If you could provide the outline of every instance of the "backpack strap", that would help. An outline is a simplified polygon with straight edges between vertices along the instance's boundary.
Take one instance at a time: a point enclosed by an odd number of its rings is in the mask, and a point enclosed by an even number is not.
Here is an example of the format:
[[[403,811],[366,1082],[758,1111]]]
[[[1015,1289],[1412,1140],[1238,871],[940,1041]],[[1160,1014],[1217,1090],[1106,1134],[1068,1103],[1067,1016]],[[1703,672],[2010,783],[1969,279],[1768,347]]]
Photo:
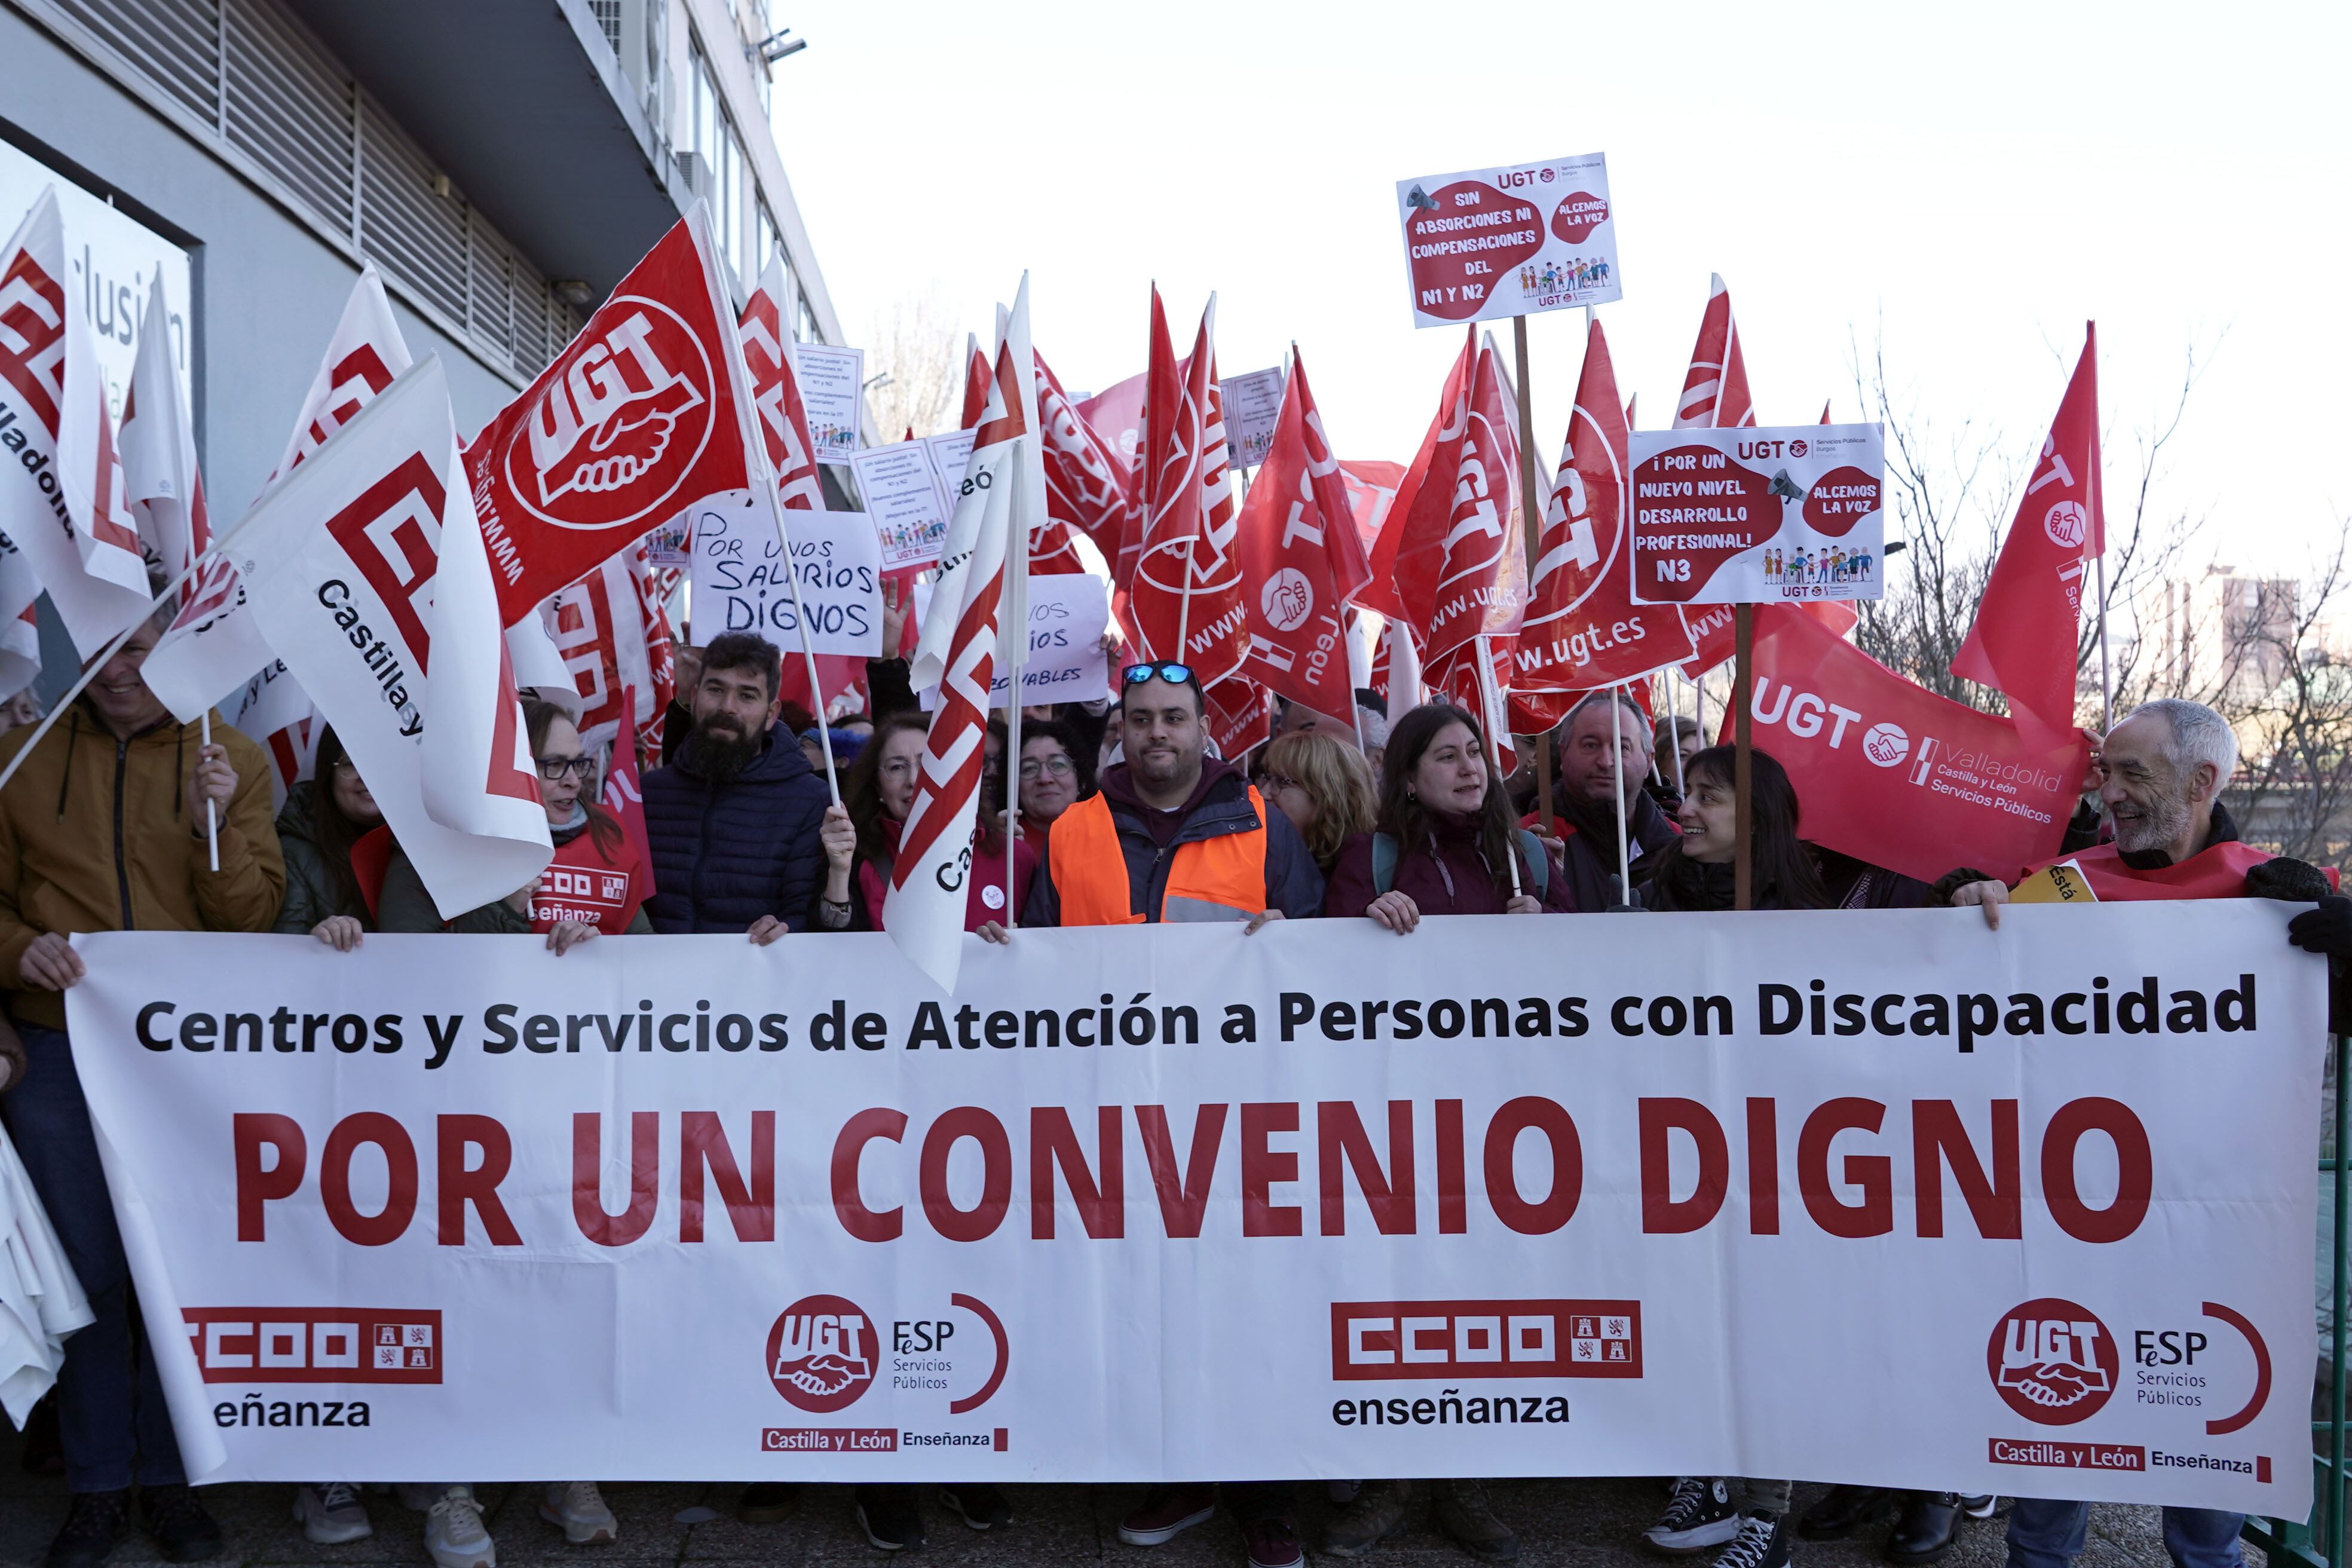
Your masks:
[[[1393,835],[1376,832],[1371,839],[1371,869],[1376,896],[1384,895],[1392,889],[1396,867],[1399,857],[1399,842]]]
[[[1522,828],[1517,831],[1520,842],[1530,873],[1530,892],[1539,902],[1545,895],[1548,883],[1549,858],[1546,847],[1540,839],[1532,830]]]

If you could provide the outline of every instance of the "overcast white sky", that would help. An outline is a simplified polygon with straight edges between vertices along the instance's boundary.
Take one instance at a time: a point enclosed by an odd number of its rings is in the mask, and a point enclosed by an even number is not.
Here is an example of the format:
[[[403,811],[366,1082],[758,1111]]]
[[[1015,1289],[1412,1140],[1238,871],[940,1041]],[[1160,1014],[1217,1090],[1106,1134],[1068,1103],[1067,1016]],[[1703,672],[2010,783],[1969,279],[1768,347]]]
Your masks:
[[[2172,401],[2192,344],[2208,362],[2160,495],[2174,509],[2212,512],[2212,548],[2238,565],[2291,570],[2352,514],[2352,479],[2335,458],[2352,405],[2343,267],[2352,233],[2340,68],[2352,55],[2352,5],[1696,4],[1471,9],[1373,4],[1170,7],[908,2],[776,13],[812,46],[776,68],[773,123],[785,164],[845,329],[933,288],[982,335],[1029,268],[1037,342],[1068,386],[1097,389],[1143,368],[1149,283],[1159,279],[1181,345],[1210,289],[1220,291],[1218,359],[1224,374],[1276,363],[1295,337],[1340,454],[1408,461],[1431,415],[1456,331],[1412,329],[1392,188],[1399,178],[1600,150],[1608,153],[1626,299],[1600,311],[1622,384],[1659,423],[1679,388],[1712,270],[1731,286],[1762,423],[1859,416],[1848,357],[1882,331],[1892,381],[1940,425],[1996,426],[2021,460],[2039,444],[2090,317],[2100,321],[2111,518],[2134,474],[2133,437]],[[1534,319],[1534,415],[1546,472],[1558,457],[1582,347],[1580,310]]]

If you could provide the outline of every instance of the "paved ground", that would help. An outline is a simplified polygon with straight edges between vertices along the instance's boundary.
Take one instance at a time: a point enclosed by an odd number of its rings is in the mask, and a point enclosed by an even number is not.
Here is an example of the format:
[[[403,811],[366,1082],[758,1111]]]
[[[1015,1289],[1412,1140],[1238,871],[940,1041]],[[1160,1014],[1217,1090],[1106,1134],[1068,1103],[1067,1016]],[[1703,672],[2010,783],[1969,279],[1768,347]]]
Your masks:
[[[877,1564],[880,1559],[856,1530],[847,1488],[806,1488],[793,1518],[774,1526],[743,1526],[731,1518],[734,1487],[640,1483],[607,1487],[606,1495],[623,1528],[614,1544],[574,1549],[537,1519],[530,1489],[507,1485],[481,1488],[504,1568],[558,1563],[569,1568],[641,1568],[653,1564]],[[976,1534],[929,1501],[928,1561],[979,1565],[1107,1563],[1134,1568],[1242,1568],[1240,1536],[1223,1517],[1146,1554],[1117,1540],[1116,1521],[1141,1492],[1134,1487],[1016,1486],[1007,1489],[1017,1518],[1003,1531]],[[1664,1499],[1658,1482],[1622,1480],[1499,1481],[1491,1489],[1498,1513],[1520,1533],[1528,1568],[1658,1568],[1636,1543]],[[312,1547],[289,1520],[289,1489],[279,1486],[223,1486],[201,1494],[226,1529],[224,1562],[247,1564],[425,1564],[419,1517],[404,1512],[388,1494],[369,1500],[377,1531],[370,1540],[340,1547]],[[0,1568],[33,1568],[67,1508],[61,1479],[22,1473],[16,1436],[0,1420]],[[2092,1539],[2080,1568],[2167,1568],[2154,1510],[2103,1507],[2094,1510]],[[1472,1562],[1430,1528],[1424,1514],[1409,1534],[1381,1548],[1372,1562],[1396,1568],[1468,1568]],[[1798,1568],[1859,1568],[1876,1563],[1883,1529],[1849,1542],[1798,1545]],[[1968,1525],[1948,1568],[2001,1568],[2000,1521]],[[1311,1552],[1328,1508],[1319,1484],[1300,1486],[1301,1524]],[[132,1537],[111,1561],[128,1565],[158,1562],[144,1537]],[[2251,1568],[2265,1568],[2261,1552],[2248,1549]],[[1801,1509],[1822,1489],[1800,1489]]]

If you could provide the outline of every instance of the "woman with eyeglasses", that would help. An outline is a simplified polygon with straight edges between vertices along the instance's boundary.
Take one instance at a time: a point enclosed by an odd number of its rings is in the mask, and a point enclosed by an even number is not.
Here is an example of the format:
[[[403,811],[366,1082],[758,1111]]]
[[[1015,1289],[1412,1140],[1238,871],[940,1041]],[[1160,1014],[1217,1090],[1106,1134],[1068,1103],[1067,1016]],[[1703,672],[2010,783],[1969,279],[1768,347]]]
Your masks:
[[[877,931],[884,929],[883,911],[902,826],[914,803],[930,718],[926,713],[900,711],[886,715],[845,776],[842,805],[828,809],[821,835],[828,868],[814,916],[817,930]],[[1005,897],[1006,843],[997,816],[983,808],[975,826],[972,873],[967,883],[967,931],[978,931],[986,923],[1009,924]],[[1018,911],[1035,865],[1035,854],[1024,843],[1013,846],[1014,913]]]
[[[1376,786],[1364,752],[1328,733],[1304,729],[1279,736],[1264,751],[1262,792],[1265,799],[1288,817],[1328,879],[1348,839],[1373,830],[1377,808]]]
[[[1074,730],[1055,718],[1024,719],[1019,775],[1019,831],[1024,842],[1034,850],[1045,845],[1052,826],[1072,805],[1093,793],[1095,785],[1091,756]]]
[[[384,931],[506,934],[544,932],[550,949],[559,954],[597,934],[650,934],[653,928],[642,907],[651,880],[618,820],[590,797],[596,763],[585,751],[577,727],[562,708],[529,697],[520,704],[555,851],[548,869],[532,885],[443,923],[417,873],[404,857],[395,856],[385,876],[382,921]],[[562,883],[577,890],[556,896],[550,891],[562,870],[590,874],[562,878]]]
[[[383,815],[333,729],[321,730],[316,753],[315,778],[294,784],[275,822],[286,863],[286,893],[275,931],[289,934],[309,934],[341,952],[353,951],[364,932],[378,929],[362,869],[352,853],[362,838],[384,826]]]

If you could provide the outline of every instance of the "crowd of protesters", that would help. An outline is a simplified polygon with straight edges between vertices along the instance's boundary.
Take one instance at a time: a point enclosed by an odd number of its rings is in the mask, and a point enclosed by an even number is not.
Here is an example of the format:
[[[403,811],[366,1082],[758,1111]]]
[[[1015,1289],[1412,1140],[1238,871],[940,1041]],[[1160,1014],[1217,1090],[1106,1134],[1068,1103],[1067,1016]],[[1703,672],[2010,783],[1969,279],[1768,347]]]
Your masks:
[[[403,854],[360,773],[330,730],[272,821],[269,763],[244,735],[174,722],[140,674],[161,627],[151,623],[114,654],[0,796],[0,963],[13,1029],[0,1027],[0,1110],[97,1317],[68,1341],[54,1415],[72,1507],[47,1558],[53,1568],[101,1563],[135,1519],[173,1563],[214,1556],[221,1531],[187,1487],[67,1040],[62,993],[84,975],[71,934],[126,929],[304,933],[347,952],[374,931],[538,932],[558,954],[598,936],[724,932],[761,946],[793,935],[883,930],[898,838],[918,791],[927,726],[898,660],[869,666],[871,710],[818,735],[813,715],[786,711],[776,647],[736,633],[681,656],[678,700],[643,763],[644,852],[598,802],[599,763],[559,693],[539,692],[523,711],[558,867],[595,868],[604,900],[559,901],[547,880],[446,921]],[[993,732],[972,853],[1010,878],[973,877],[966,929],[1011,942],[1024,927],[1360,919],[1409,939],[1427,917],[1733,910],[1734,758],[1687,720],[1656,720],[1622,694],[1586,697],[1549,736],[1510,738],[1511,769],[1475,714],[1436,700],[1394,717],[1368,691],[1344,718],[1291,703],[1240,763],[1213,754],[1199,679],[1181,663],[1128,666],[1116,700],[1024,710],[1018,756]],[[2110,838],[2120,865],[2142,872],[2180,864],[2237,837],[2220,795],[2236,763],[2236,738],[2210,709],[2161,700],[2133,712],[2105,737],[2069,849]],[[1788,1479],[1682,1477],[1644,1543],[1670,1557],[1717,1550],[1717,1568],[1782,1568],[1793,1540],[1847,1537],[1895,1515],[1884,1551],[1897,1564],[1935,1563],[1993,1499],[1839,1486],[1793,1521]],[[1762,751],[1751,752],[1751,909],[1771,910],[1968,905],[1997,922],[2008,888],[1964,867],[1932,886],[1812,846],[1788,773]],[[1118,1524],[1124,1542],[1150,1548],[1229,1509],[1255,1568],[1289,1568],[1303,1559],[1293,1482],[1155,1487]],[[2312,867],[2273,859],[2246,873],[2244,894],[2311,902],[2288,928],[2295,944],[2339,959],[2352,952],[2352,909]],[[400,1487],[438,1568],[493,1568],[496,1550],[469,1485],[428,1481]],[[1334,1481],[1325,1552],[1360,1558],[1405,1528],[1417,1481]],[[2008,1524],[2014,1568],[2065,1568],[2084,1547],[2084,1505],[2021,1499]],[[1433,1520],[1472,1555],[1508,1563],[1519,1546],[1476,1479],[1429,1482]],[[314,1542],[351,1542],[372,1530],[362,1489],[331,1479],[295,1489],[292,1515]],[[2236,1568],[2239,1515],[2168,1508],[2164,1539],[2180,1568]],[[860,1527],[885,1552],[923,1544],[919,1489],[875,1484],[853,1490]],[[574,1544],[614,1541],[619,1529],[593,1480],[546,1482],[538,1511]],[[1013,1510],[993,1486],[938,1488],[940,1501],[975,1531],[1006,1527]],[[743,1489],[739,1517],[772,1522],[802,1503],[793,1486],[770,1481]],[[0,733],[0,763],[26,742]]]

